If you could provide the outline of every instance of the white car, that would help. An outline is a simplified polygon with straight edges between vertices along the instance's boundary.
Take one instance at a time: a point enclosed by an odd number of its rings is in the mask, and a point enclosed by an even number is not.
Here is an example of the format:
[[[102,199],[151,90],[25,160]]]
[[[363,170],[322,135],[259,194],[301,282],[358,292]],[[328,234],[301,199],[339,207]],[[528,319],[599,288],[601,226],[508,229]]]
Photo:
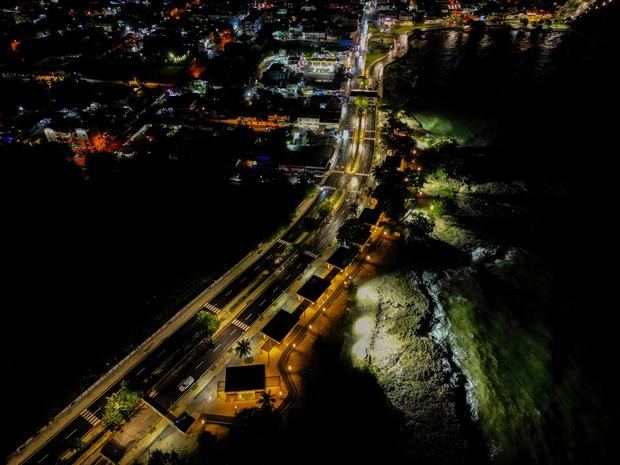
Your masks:
[[[183,392],[187,390],[194,382],[195,381],[193,377],[192,376],[188,376],[178,387],[179,391]]]

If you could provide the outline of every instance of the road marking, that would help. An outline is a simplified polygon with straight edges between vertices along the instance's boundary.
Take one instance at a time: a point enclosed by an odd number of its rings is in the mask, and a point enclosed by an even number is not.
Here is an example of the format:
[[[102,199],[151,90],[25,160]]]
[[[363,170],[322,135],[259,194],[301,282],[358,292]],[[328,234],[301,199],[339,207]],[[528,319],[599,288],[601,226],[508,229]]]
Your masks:
[[[210,303],[208,303],[203,306],[203,307],[210,311],[214,314],[217,315],[221,310],[221,309],[214,305]]]
[[[267,299],[265,299],[258,305],[261,306],[265,303]]]
[[[88,409],[84,409],[80,414],[80,416],[90,423],[92,426],[96,426],[101,420],[91,412]]]
[[[37,463],[41,463],[44,460],[49,456],[49,453],[47,454],[37,461]]]
[[[204,363],[204,360],[200,362],[196,367],[196,369],[200,368],[200,365],[201,367]]]
[[[157,358],[161,357],[166,351],[166,349],[164,349],[156,355]]]
[[[272,291],[272,293],[274,293],[278,291],[279,289],[279,288],[277,285]]]
[[[245,332],[246,331],[250,328],[250,326],[242,322],[237,319],[234,319],[232,322],[233,325],[239,328]]]
[[[222,344],[221,343],[217,345],[213,350],[214,351],[216,351]]]
[[[244,276],[243,279],[240,280],[240,283],[244,282],[247,278],[248,277]]]
[[[76,431],[77,433],[77,428],[75,429],[65,437],[65,440],[72,436]]]
[[[145,371],[146,368],[145,367],[140,370],[139,371],[137,374],[137,376],[140,376],[141,373]]]
[[[232,291],[232,289],[230,289],[225,295],[225,296],[229,295]]]
[[[251,313],[243,319],[246,321],[253,315],[253,314],[254,313]]]

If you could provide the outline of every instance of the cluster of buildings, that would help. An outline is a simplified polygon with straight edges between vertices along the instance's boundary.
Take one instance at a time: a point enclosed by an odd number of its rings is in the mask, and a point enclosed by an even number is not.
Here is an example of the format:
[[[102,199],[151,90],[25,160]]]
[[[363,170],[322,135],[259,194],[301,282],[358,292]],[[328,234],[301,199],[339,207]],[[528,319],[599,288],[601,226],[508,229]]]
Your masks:
[[[55,0],[8,0],[0,10],[1,35],[0,80],[9,97],[0,102],[0,143],[55,143],[67,145],[81,164],[89,153],[110,152],[129,158],[141,151],[154,149],[156,143],[179,137],[203,139],[244,125],[258,132],[280,129],[286,150],[275,153],[231,153],[232,179],[241,179],[260,169],[307,170],[313,174],[325,171],[335,143],[343,99],[343,82],[352,62],[352,37],[356,32],[364,3],[357,0],[304,1],[196,0],[91,0],[69,6]]]
[[[326,169],[325,154],[333,147],[344,95],[343,87],[358,52],[353,45],[362,12],[370,3],[357,0],[268,0],[91,0],[69,3],[56,0],[5,0],[0,7],[0,83],[5,97],[0,102],[0,143],[57,143],[69,146],[78,161],[91,152],[107,151],[129,156],[137,151],[136,145],[178,134],[169,127],[188,126],[193,131],[214,132],[245,125],[257,131],[286,130],[288,153],[298,164],[269,155],[269,166],[309,166],[307,160],[312,160],[312,171]],[[373,0],[370,5],[384,24],[409,22],[421,14],[430,16],[468,8],[455,0]],[[254,154],[241,154],[235,158],[237,167],[251,166],[254,171],[260,162],[248,164]],[[316,160],[309,153],[318,153]]]

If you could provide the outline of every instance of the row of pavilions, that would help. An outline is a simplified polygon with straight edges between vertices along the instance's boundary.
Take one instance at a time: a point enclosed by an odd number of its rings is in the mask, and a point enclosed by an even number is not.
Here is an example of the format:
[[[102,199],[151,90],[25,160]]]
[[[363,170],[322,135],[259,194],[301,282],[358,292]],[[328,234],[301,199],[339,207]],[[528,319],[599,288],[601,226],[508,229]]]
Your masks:
[[[262,332],[264,341],[261,347],[262,351],[267,353],[269,359],[270,353],[275,349],[288,346],[304,329],[299,323],[302,319],[307,309],[314,305],[319,308],[334,278],[341,273],[348,274],[351,266],[358,255],[364,252],[372,235],[373,229],[377,227],[381,214],[380,210],[365,208],[359,218],[359,222],[368,227],[358,229],[357,237],[353,238],[349,247],[339,246],[326,261],[328,271],[324,277],[313,275],[303,284],[297,292],[297,297],[300,302],[292,312],[281,308],[263,328]],[[256,395],[269,390],[280,392],[280,376],[266,376],[266,368],[264,364],[247,365],[227,367],[225,380],[218,382],[218,394],[226,400],[233,401],[254,400]]]

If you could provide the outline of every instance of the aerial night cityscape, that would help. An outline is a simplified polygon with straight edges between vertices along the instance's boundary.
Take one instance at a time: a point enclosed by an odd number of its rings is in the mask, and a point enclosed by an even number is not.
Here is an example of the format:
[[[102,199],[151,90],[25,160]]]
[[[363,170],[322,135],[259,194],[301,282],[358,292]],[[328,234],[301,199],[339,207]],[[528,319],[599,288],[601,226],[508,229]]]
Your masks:
[[[598,465],[614,463],[618,413],[615,305],[613,206],[617,134],[619,1],[607,0],[0,0],[0,185],[2,190],[3,272],[0,378],[3,420],[0,444],[7,465],[181,465],[352,464]]]

